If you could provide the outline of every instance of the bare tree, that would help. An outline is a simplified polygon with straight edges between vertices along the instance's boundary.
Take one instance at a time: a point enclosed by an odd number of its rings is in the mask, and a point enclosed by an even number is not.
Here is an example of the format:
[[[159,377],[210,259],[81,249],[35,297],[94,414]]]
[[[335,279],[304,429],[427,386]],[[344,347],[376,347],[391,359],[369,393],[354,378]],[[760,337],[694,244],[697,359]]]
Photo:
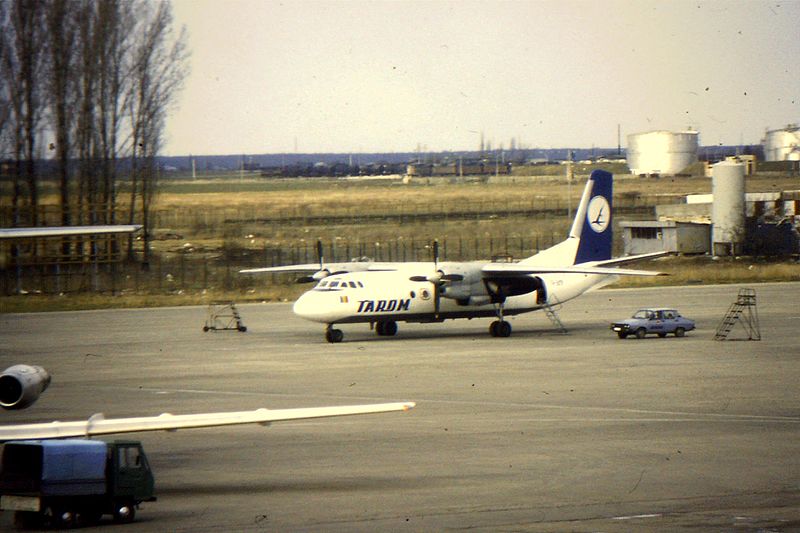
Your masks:
[[[71,9],[69,0],[50,0],[47,6],[46,21],[49,40],[48,100],[50,104],[50,122],[55,135],[54,149],[56,153],[57,172],[59,185],[61,224],[66,226],[72,224],[69,187],[70,181],[70,161],[72,141],[73,110],[75,97],[74,75],[75,61],[74,45],[77,21],[75,11]],[[70,252],[69,240],[65,239],[62,251],[67,256]]]
[[[108,0],[98,5],[98,21],[97,30],[102,36],[98,51],[100,63],[97,96],[97,128],[103,180],[102,185],[102,199],[105,223],[116,223],[117,162],[118,154],[121,148],[120,131],[123,113],[127,105],[126,97],[130,94],[129,88],[130,80],[130,49],[131,33],[126,29],[135,26],[132,3],[118,0]]]
[[[20,192],[19,175],[25,181],[28,191],[28,201],[30,208],[30,225],[38,225],[38,185],[35,166],[37,134],[43,111],[40,101],[42,90],[42,71],[45,48],[44,35],[44,9],[42,3],[34,0],[17,0],[11,6],[9,13],[11,37],[6,43],[9,49],[6,55],[4,75],[9,77],[12,106],[12,116],[15,123],[15,151],[17,162],[17,176],[15,183],[15,199]]]
[[[156,191],[158,172],[155,158],[161,147],[165,117],[188,72],[186,41],[186,35],[184,30],[173,40],[171,3],[161,2],[155,5],[146,2],[137,4],[137,13],[142,23],[137,30],[133,50],[133,82],[129,104],[129,116],[131,127],[131,159],[132,187],[130,205],[132,223],[136,206],[137,195],[139,196],[144,237],[144,263],[148,264],[150,252],[149,240],[150,222],[150,207]]]

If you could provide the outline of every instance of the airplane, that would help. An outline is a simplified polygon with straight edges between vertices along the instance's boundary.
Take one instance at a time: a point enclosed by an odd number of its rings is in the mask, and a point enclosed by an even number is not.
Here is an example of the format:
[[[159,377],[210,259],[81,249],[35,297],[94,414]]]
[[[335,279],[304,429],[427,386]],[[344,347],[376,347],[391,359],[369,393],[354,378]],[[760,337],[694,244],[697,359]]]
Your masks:
[[[308,320],[326,324],[325,339],[332,344],[343,341],[343,332],[335,328],[335,324],[368,323],[381,336],[396,336],[398,321],[428,323],[461,318],[495,317],[489,328],[491,337],[510,337],[511,325],[503,317],[549,308],[573,299],[588,291],[614,282],[619,275],[650,276],[665,275],[659,272],[616,268],[626,263],[663,256],[665,251],[611,259],[613,175],[601,170],[594,170],[587,182],[568,236],[564,241],[516,263],[484,261],[458,262],[438,262],[438,241],[433,245],[433,263],[356,261],[324,264],[321,242],[316,243],[319,263],[247,269],[239,273],[292,272],[306,273],[297,282],[318,282],[315,287],[301,295],[293,306],[294,314]]]

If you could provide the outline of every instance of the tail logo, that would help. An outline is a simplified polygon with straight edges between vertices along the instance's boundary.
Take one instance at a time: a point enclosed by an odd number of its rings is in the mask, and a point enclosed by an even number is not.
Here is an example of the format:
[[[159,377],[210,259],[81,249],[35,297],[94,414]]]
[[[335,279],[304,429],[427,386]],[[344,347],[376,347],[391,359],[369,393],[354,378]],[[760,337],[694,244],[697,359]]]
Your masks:
[[[599,195],[592,198],[587,207],[587,219],[592,230],[598,233],[604,232],[608,226],[610,221],[610,207],[608,201],[604,196]]]

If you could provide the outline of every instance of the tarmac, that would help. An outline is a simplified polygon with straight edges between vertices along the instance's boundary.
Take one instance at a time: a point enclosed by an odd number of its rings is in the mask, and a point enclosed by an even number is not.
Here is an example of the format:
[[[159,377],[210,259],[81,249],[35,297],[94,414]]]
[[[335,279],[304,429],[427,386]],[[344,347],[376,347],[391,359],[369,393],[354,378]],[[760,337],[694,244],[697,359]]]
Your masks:
[[[252,304],[238,306],[247,331],[203,331],[207,308],[197,307],[0,315],[0,365],[20,363],[43,365],[52,375],[52,385],[29,410],[0,412],[3,424],[85,419],[101,411],[107,418],[384,402],[414,400],[418,407],[408,412],[276,423],[269,427],[248,426],[123,435],[143,442],[156,477],[157,502],[142,504],[133,525],[115,526],[108,521],[87,530],[162,531],[632,531],[637,530],[800,531],[800,303],[800,283],[755,284],[761,341],[750,341],[740,325],[725,342],[712,340],[717,326],[737,296],[739,286],[693,286],[647,289],[602,289],[568,303],[557,311],[568,332],[562,335],[542,312],[513,317],[511,338],[490,338],[489,319],[459,320],[436,324],[400,324],[396,338],[379,337],[365,325],[345,325],[342,344],[326,344],[322,326],[293,316],[290,304]],[[683,338],[618,339],[608,324],[646,306],[673,307],[699,326]],[[0,514],[0,531],[11,528],[11,513]]]

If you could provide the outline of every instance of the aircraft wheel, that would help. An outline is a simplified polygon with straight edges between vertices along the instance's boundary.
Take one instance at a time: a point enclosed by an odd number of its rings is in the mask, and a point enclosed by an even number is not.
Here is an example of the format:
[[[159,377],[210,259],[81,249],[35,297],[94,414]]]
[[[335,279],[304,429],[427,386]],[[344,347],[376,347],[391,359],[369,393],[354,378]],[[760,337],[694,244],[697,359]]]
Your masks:
[[[326,330],[326,334],[325,334],[327,342],[332,343],[338,343],[342,342],[343,338],[343,332],[338,329],[329,328],[331,329]]]
[[[640,328],[638,329],[637,329],[635,334],[637,339],[641,339],[645,338],[646,334],[646,332],[645,328]]]
[[[376,332],[378,336],[383,336],[386,334],[385,331],[385,327],[386,323],[382,321],[378,321],[375,326]]]
[[[383,334],[386,336],[393,336],[397,334],[398,328],[396,322],[392,321],[388,321],[383,323]]]
[[[491,322],[490,329],[490,333],[492,337],[510,337],[512,329],[510,323],[505,321],[498,321]]]
[[[675,336],[678,337],[683,337],[685,334],[685,329],[680,327],[675,330]]]

